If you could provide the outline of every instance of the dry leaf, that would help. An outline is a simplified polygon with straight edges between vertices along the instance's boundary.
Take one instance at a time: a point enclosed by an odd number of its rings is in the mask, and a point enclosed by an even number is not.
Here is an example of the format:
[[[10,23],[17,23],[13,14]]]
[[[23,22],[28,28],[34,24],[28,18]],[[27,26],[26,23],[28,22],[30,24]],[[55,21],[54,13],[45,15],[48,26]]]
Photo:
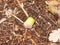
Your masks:
[[[48,5],[58,5],[60,3],[58,1],[54,0],[50,1],[46,1],[44,2]]]
[[[52,0],[53,1],[48,1],[44,2],[49,6],[47,6],[47,10],[51,12],[53,14],[58,14],[59,18],[60,16],[60,4],[59,6],[60,2],[60,1]]]

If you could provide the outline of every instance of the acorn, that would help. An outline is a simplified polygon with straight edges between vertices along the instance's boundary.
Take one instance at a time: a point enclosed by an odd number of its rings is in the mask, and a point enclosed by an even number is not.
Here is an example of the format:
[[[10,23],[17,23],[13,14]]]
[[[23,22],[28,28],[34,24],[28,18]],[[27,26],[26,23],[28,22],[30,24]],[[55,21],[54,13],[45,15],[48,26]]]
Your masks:
[[[25,28],[32,28],[33,24],[35,23],[35,19],[32,17],[28,17],[28,19],[23,23],[25,24],[23,24]]]

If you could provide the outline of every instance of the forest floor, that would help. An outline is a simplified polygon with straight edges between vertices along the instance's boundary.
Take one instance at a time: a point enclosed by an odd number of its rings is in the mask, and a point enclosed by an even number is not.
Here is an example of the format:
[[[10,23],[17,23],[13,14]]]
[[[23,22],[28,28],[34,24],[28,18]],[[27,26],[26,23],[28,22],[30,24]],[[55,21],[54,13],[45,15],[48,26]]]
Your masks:
[[[18,13],[16,16],[22,20],[23,20],[23,23],[27,18],[27,17],[23,11],[20,7],[17,1],[15,0],[0,0],[0,19],[4,18],[8,19],[7,20],[1,23],[0,26],[0,45],[60,45],[60,43],[55,43],[49,42],[48,38],[49,36],[49,34],[52,30],[57,29],[58,29],[59,26],[58,25],[56,22],[57,22],[58,16],[55,16],[51,14],[51,13],[46,10],[46,7],[45,0],[19,0],[22,4],[23,2],[23,6],[26,11],[30,17],[31,15],[35,20],[36,21],[31,29],[26,29],[21,22],[18,21],[20,20],[18,20],[12,16],[11,18],[7,18],[5,14],[5,12],[3,12],[3,10],[8,9],[9,9],[9,8],[13,10],[17,9]]]

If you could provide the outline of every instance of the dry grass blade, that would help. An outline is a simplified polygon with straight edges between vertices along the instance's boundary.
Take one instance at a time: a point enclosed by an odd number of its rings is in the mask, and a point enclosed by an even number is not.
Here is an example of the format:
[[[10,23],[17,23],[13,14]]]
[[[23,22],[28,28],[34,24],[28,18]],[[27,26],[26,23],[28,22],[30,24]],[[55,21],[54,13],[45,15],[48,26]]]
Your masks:
[[[20,21],[21,23],[25,23],[23,21],[16,16],[15,15],[11,15]]]
[[[20,7],[23,11],[28,18],[30,16],[28,14],[19,1],[20,0],[17,0],[18,3]]]

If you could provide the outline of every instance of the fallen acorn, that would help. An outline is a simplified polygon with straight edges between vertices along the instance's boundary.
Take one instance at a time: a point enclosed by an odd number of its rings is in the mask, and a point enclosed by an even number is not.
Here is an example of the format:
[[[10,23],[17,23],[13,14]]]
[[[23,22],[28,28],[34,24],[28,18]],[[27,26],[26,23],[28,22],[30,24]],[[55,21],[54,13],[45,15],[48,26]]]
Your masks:
[[[32,26],[35,22],[35,19],[32,17],[28,17],[28,19],[23,23],[25,24],[23,24],[25,28],[32,28]]]

